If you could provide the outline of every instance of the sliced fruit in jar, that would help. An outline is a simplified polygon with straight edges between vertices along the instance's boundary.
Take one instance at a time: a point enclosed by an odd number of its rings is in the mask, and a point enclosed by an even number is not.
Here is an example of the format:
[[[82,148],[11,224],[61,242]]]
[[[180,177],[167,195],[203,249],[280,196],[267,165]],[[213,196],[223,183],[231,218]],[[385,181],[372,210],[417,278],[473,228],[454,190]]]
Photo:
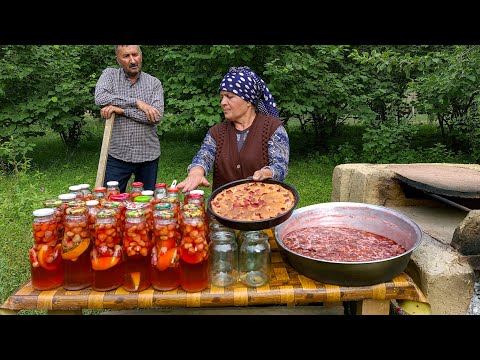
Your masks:
[[[114,266],[119,262],[120,258],[121,257],[110,256],[112,257],[101,257],[93,258],[91,259],[92,267],[93,270],[106,270]]]
[[[156,263],[157,268],[160,272],[165,270],[173,263],[176,256],[177,250],[176,248],[171,248],[173,249],[167,250],[163,255],[162,253],[158,254],[157,253],[158,258],[157,265]]]
[[[140,277],[141,273],[139,272],[133,272],[130,274],[132,281],[134,290],[137,290],[139,288],[140,282]]]
[[[160,240],[160,244],[159,248],[163,251],[161,252],[165,252],[168,250],[176,247],[176,244],[174,239],[172,238],[171,238],[164,240]]]
[[[29,251],[29,253],[30,263],[31,263],[33,267],[39,267],[40,265],[37,258],[37,254],[36,252],[32,247]]]
[[[196,264],[202,261],[203,257],[201,252],[199,251],[196,252],[192,254],[190,254],[188,250],[181,247],[180,250],[180,255],[183,260],[188,263],[192,264]]]
[[[82,253],[88,249],[90,243],[90,239],[88,238],[83,238],[85,239],[75,246],[69,249],[66,249],[62,247],[62,258],[65,260],[76,260]]]
[[[55,249],[47,245],[43,245],[39,250],[37,255],[38,261],[41,267],[47,270],[52,271],[57,269],[58,268],[55,260],[56,258]]]

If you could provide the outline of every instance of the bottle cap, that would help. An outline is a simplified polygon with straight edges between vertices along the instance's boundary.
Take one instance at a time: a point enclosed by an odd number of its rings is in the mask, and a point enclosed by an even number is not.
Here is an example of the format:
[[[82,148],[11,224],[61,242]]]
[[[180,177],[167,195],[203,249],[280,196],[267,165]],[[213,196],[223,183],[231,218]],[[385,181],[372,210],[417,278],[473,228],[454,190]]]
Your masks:
[[[97,214],[97,218],[105,218],[112,217],[116,215],[116,211],[114,209],[110,209],[106,208],[108,209],[103,209]]]
[[[66,200],[71,200],[75,199],[76,195],[76,194],[71,193],[67,193],[65,194],[60,194],[58,197],[58,199],[63,201]]]
[[[154,194],[153,190],[144,190],[141,192],[142,196],[153,196]]]
[[[119,184],[119,182],[117,181],[109,181],[105,184],[107,184],[107,186],[118,186]]]
[[[77,216],[85,214],[87,211],[88,210],[84,207],[71,207],[66,209],[66,214],[68,215],[72,215]]]
[[[47,200],[43,202],[43,204],[45,207],[46,208],[55,208],[61,205],[62,203],[63,202],[59,199],[50,199],[52,200]]]
[[[128,210],[126,213],[126,217],[133,218],[139,218],[143,216],[145,216],[145,212],[141,209],[131,209],[133,210]]]
[[[148,202],[152,199],[151,198],[150,196],[146,196],[143,195],[135,197],[134,202]]]
[[[171,209],[171,204],[169,203],[158,203],[154,205],[155,210],[162,210]]]
[[[41,208],[43,209],[38,209],[33,211],[33,216],[39,217],[43,216],[47,216],[55,214],[54,213],[54,209],[50,208]]]
[[[89,206],[95,206],[99,204],[99,201],[97,200],[88,200],[87,202],[86,200],[86,205]]]

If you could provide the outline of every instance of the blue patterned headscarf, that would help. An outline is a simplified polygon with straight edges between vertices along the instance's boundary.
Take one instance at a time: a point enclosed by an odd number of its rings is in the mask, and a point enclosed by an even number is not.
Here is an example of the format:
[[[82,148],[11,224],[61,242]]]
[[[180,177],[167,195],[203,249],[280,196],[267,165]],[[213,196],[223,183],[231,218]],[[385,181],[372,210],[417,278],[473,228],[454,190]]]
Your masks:
[[[279,116],[274,99],[263,80],[248,67],[244,66],[245,67],[231,67],[220,83],[219,90],[220,91],[224,90],[235,94],[244,100],[253,104],[258,112],[261,113],[274,116],[278,118]]]

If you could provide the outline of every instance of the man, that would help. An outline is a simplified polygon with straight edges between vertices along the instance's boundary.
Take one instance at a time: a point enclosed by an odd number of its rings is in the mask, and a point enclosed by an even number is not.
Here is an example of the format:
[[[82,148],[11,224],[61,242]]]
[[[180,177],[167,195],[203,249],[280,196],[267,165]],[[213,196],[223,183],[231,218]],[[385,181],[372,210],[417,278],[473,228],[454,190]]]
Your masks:
[[[157,127],[164,115],[164,101],[163,88],[159,79],[142,71],[142,52],[139,45],[115,45],[116,60],[120,68],[106,68],[98,79],[95,90],[95,104],[101,106],[100,114],[102,118],[109,119],[114,112],[115,115],[104,180],[104,187],[108,181],[115,180],[119,182],[120,192],[125,192],[129,180],[133,173],[135,181],[144,182],[144,189],[153,190],[156,182],[160,152],[160,143],[157,133]]]

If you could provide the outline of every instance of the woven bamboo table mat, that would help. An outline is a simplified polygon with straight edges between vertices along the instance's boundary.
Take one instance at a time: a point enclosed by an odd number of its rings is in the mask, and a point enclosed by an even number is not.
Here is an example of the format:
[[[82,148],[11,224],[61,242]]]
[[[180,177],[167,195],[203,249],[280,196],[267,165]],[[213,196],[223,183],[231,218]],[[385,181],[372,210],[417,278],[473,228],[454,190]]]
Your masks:
[[[94,309],[112,309],[121,310],[141,308],[172,307],[221,307],[271,305],[304,305],[327,302],[358,301],[369,299],[380,300],[404,299],[427,302],[426,298],[419,288],[407,274],[402,273],[390,281],[370,286],[348,287],[325,284],[311,279],[300,274],[290,266],[285,257],[281,252],[274,239],[270,239],[272,266],[271,280],[267,285],[256,288],[245,287],[241,282],[227,288],[211,286],[200,292],[189,293],[180,288],[169,291],[160,291],[150,288],[140,292],[133,292],[125,291],[122,287],[106,292],[95,291],[91,287],[75,291],[69,291],[61,287],[47,291],[40,291],[33,289],[29,280],[15,291],[2,305],[0,309],[15,310],[71,310]]]

